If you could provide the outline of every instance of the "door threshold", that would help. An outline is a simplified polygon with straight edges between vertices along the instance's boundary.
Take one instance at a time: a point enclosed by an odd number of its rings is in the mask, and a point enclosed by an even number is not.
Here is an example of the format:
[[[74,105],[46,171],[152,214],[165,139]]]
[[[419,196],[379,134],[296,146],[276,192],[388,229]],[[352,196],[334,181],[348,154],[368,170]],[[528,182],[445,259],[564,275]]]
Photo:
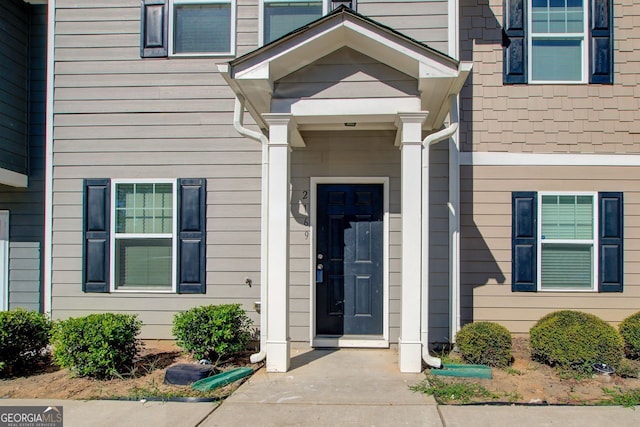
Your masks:
[[[313,347],[347,348],[389,348],[389,341],[382,335],[342,335],[338,336],[326,335],[321,335],[313,338],[311,345]]]

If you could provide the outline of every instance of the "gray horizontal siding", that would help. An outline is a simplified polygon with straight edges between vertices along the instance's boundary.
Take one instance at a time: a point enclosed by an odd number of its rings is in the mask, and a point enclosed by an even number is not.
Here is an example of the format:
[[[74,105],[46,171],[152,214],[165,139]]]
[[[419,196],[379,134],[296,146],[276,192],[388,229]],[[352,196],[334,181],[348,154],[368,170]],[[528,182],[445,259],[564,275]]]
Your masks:
[[[166,60],[139,58],[139,0],[92,1],[56,0],[53,219],[53,318],[83,315],[91,311],[115,311],[139,313],[144,323],[143,337],[170,337],[172,316],[177,311],[208,303],[240,302],[257,323],[259,317],[252,307],[260,295],[260,202],[261,150],[259,144],[240,137],[232,126],[233,94],[216,70],[216,63],[227,62],[228,58],[173,58]],[[200,296],[156,294],[85,294],[81,293],[82,237],[82,179],[91,178],[156,178],[203,177],[207,179],[207,294]],[[293,152],[292,177],[294,193],[308,186],[308,174],[327,174],[326,161],[332,159],[331,173],[391,176],[392,231],[391,236],[391,337],[395,342],[399,329],[400,234],[399,153],[390,134],[375,137],[368,146],[360,139],[339,147],[327,143],[320,132],[312,137],[310,148]],[[442,41],[442,21],[433,17],[441,15],[443,2],[426,2],[391,3],[365,2],[359,11],[366,14],[367,6],[373,13],[372,18],[404,25],[409,35],[423,41],[438,43]],[[295,340],[309,340],[309,249],[304,230],[292,218],[291,299],[291,337]],[[258,0],[237,0],[237,52],[241,54],[257,48],[258,38]],[[381,64],[368,64],[368,71],[385,78],[389,96],[415,96],[415,82]],[[369,93],[373,80],[347,80]],[[246,276],[253,280],[252,288],[244,284]],[[305,82],[309,77],[298,75]]]
[[[400,1],[386,0],[359,0],[357,4],[358,12],[366,16],[405,34],[444,53],[448,53],[448,2],[444,0],[420,0],[410,1],[404,0]]]
[[[23,79],[28,80],[28,92],[25,85],[25,99],[28,103],[28,108],[25,112],[26,135],[24,140],[28,142],[29,164],[29,186],[25,189],[0,186],[0,209],[10,211],[9,284],[9,308],[21,307],[33,310],[41,310],[41,294],[42,280],[44,220],[44,153],[45,141],[46,57],[46,5],[24,5],[24,9],[29,37],[27,41],[29,56],[24,58],[29,67],[23,71]],[[3,2],[0,6],[0,11],[9,4],[14,2]]]
[[[27,140],[28,124],[28,98],[27,89],[28,85],[29,49],[29,7],[19,0],[7,0],[0,3],[0,167],[23,174],[27,174],[28,160]]]
[[[114,311],[138,313],[144,324],[143,337],[170,338],[172,317],[176,312],[200,305],[233,302],[240,302],[254,320],[260,323],[253,304],[260,297],[260,145],[239,136],[232,126],[233,94],[214,67],[218,59],[204,58],[172,59],[168,61],[142,60],[139,56],[139,1],[104,3],[75,10],[74,2],[57,1],[60,30],[56,47],[56,92],[54,164],[53,306],[55,318],[81,315],[93,311]],[[81,289],[81,269],[82,179],[90,177],[131,178],[207,177],[207,230],[206,295],[118,294],[82,294]],[[253,287],[245,285],[245,277],[251,278]],[[90,23],[82,20],[93,16],[97,17]]]

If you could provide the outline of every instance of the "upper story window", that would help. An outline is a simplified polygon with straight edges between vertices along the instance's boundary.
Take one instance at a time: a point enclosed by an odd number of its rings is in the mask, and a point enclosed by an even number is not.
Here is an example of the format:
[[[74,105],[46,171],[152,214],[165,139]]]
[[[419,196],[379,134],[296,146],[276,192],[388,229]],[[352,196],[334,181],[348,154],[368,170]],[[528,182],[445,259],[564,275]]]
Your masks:
[[[612,0],[505,0],[503,36],[503,80],[505,84],[520,83],[613,83],[613,17]]]
[[[262,45],[267,44],[321,17],[331,11],[341,6],[349,7],[355,10],[356,5],[355,0],[262,0],[260,44]]]
[[[141,57],[192,56],[226,56],[235,54],[235,0],[143,0],[141,15]]]
[[[532,82],[586,82],[587,56],[585,35],[587,30],[586,23],[586,10],[583,4],[584,0],[530,0],[531,8],[530,20],[531,36],[529,40],[530,45],[529,68]]]
[[[279,0],[264,0],[263,13],[263,44],[266,44],[278,38],[319,18],[324,14],[323,7],[323,1],[309,1],[289,0],[285,1]]]
[[[173,11],[171,16],[170,27],[172,35],[170,45],[172,54],[231,54],[233,50],[233,44],[234,34],[232,33],[234,20],[231,1],[189,0],[173,0]]]

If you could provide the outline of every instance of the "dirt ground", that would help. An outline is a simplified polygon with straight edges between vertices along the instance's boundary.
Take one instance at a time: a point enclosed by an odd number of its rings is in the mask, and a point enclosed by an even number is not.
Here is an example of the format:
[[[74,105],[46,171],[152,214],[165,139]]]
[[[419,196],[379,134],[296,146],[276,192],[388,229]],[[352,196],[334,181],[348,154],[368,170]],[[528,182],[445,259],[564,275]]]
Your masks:
[[[137,399],[154,395],[177,396],[202,396],[194,392],[187,386],[183,387],[163,384],[165,368],[178,363],[194,363],[193,359],[185,355],[171,342],[152,341],[147,342],[133,372],[123,378],[103,381],[80,378],[72,378],[68,370],[62,370],[51,367],[47,370],[30,376],[0,380],[0,398],[35,398],[90,399],[127,398]],[[607,398],[602,388],[612,389],[619,387],[623,390],[640,388],[640,380],[636,379],[622,378],[618,376],[581,379],[562,379],[554,369],[531,360],[527,338],[514,338],[513,343],[514,363],[509,369],[493,369],[493,379],[455,379],[451,381],[465,381],[479,383],[499,396],[498,402],[520,403],[579,404],[595,403]],[[223,370],[238,366],[249,366],[256,369],[260,366],[249,364],[247,353],[222,365]],[[208,397],[223,398],[232,393],[241,382],[237,382],[207,395]]]
[[[593,404],[609,398],[603,389],[615,389],[619,386],[623,391],[640,388],[640,380],[633,378],[622,378],[616,375],[610,376],[596,376],[584,379],[563,378],[556,370],[548,366],[531,360],[528,338],[513,338],[513,349],[514,363],[507,369],[492,369],[492,379],[469,378],[462,381],[478,383],[499,396],[501,396],[493,402],[525,403],[571,404],[578,405]]]
[[[95,380],[87,378],[72,378],[68,369],[61,369],[51,366],[41,372],[28,376],[0,380],[0,398],[40,398],[63,399],[107,399],[120,398],[139,399],[153,396],[178,397],[202,397],[223,398],[229,395],[240,385],[240,381],[205,394],[192,391],[189,386],[164,385],[165,368],[180,363],[195,363],[192,357],[181,353],[180,349],[172,342],[164,341],[146,341],[132,372],[120,378],[108,380]],[[247,366],[256,369],[260,366],[249,364],[248,353],[236,357],[222,363],[219,367],[224,370],[239,366]]]

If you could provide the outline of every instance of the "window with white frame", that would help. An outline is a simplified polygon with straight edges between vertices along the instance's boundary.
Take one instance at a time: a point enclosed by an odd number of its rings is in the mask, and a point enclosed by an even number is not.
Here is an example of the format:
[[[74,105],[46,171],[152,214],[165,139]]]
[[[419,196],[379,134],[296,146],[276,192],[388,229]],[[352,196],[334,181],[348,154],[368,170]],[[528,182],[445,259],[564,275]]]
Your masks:
[[[175,263],[176,255],[175,232],[176,226],[174,213],[176,208],[175,186],[173,181],[134,182],[128,181],[114,181],[113,190],[113,233],[112,248],[113,254],[112,281],[114,290],[128,290],[137,291],[144,290],[171,291],[175,290]]]
[[[541,193],[539,197],[539,239],[538,243],[540,256],[538,270],[540,290],[595,290],[596,262],[596,232],[597,216],[595,206],[595,194],[551,194]]]
[[[263,0],[263,30],[262,34],[263,44],[266,44],[321,17],[326,11],[326,1],[290,0]]]
[[[620,192],[576,192],[570,193],[554,192],[516,191],[512,194],[511,272],[512,292],[567,291],[610,293],[624,291],[624,194]]]
[[[530,4],[530,20],[529,73],[531,82],[586,82],[587,71],[588,67],[587,60],[587,9],[585,5],[585,0],[528,0]]]
[[[234,52],[235,16],[235,3],[231,0],[172,0],[171,4],[170,25],[171,32],[170,41],[170,51],[172,55],[229,55]]]

